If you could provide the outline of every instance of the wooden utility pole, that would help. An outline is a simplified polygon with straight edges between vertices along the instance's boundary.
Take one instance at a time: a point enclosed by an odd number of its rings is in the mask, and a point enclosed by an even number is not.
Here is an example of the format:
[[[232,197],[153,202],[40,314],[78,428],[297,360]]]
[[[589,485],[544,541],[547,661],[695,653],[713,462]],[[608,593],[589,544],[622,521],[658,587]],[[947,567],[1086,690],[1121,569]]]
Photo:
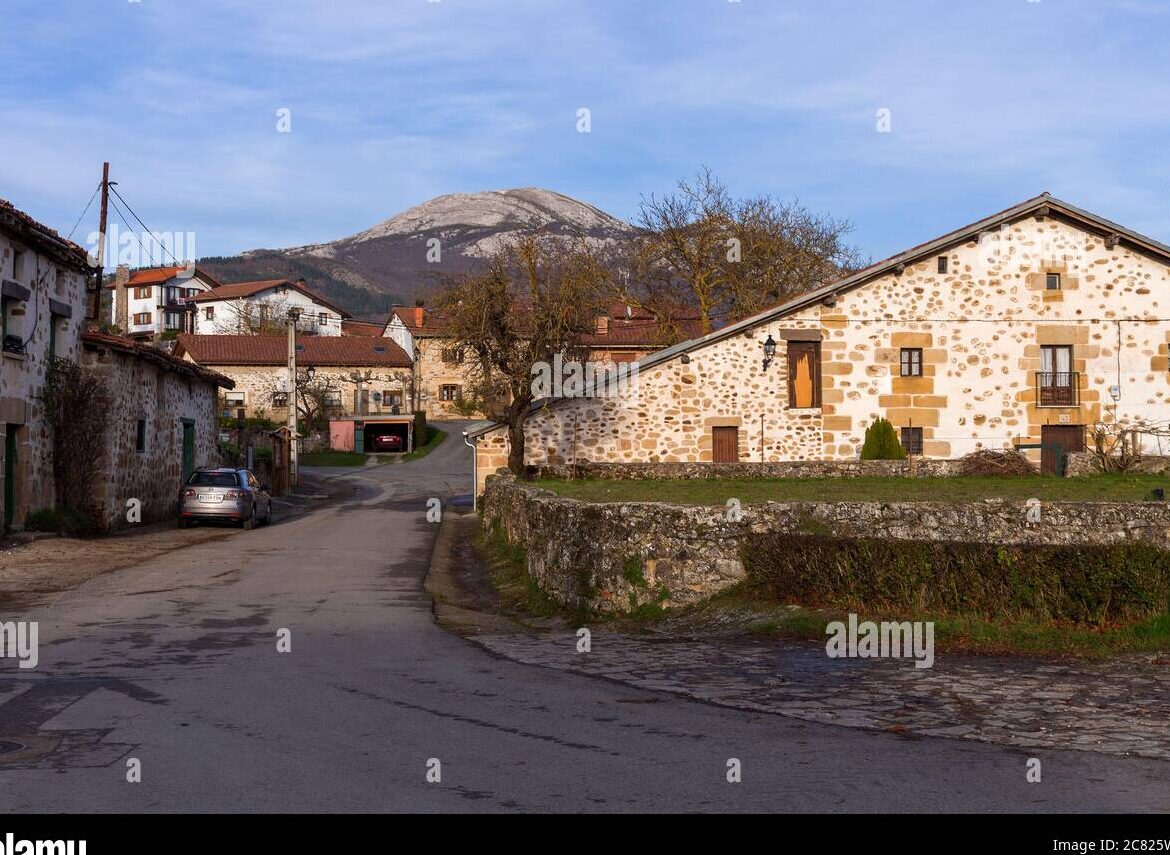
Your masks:
[[[296,352],[296,329],[301,309],[293,307],[288,310],[288,385],[290,398],[287,424],[290,430],[289,469],[289,480],[290,486],[297,486],[299,479],[299,463],[297,429],[297,375]]]
[[[109,184],[109,162],[104,162],[101,186],[101,197],[99,227],[99,241],[97,249],[97,265],[95,273],[94,296],[91,319],[100,323],[102,284],[104,269],[105,252],[108,212]]]

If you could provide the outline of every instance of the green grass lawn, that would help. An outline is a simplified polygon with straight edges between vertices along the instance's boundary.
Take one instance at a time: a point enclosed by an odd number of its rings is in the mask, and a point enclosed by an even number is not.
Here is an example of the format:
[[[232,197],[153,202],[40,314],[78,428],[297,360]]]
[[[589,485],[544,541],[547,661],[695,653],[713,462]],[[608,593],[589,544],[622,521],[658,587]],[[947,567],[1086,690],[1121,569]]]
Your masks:
[[[1135,474],[1105,474],[1073,478],[1049,476],[917,478],[896,477],[820,478],[742,478],[666,480],[540,479],[533,484],[563,496],[593,502],[652,501],[706,505],[724,505],[729,498],[736,498],[745,505],[773,501],[928,501],[955,502],[996,498],[1023,500],[1034,497],[1046,501],[1143,501],[1152,488],[1164,487],[1170,497],[1170,476]]]
[[[308,453],[300,455],[299,462],[301,466],[312,467],[364,466],[366,461],[366,455],[343,451],[324,451],[322,452]]]
[[[447,437],[446,433],[435,427],[428,425],[426,440],[421,445],[417,445],[413,451],[399,456],[400,462],[408,462],[419,459],[427,455],[442,443]]]

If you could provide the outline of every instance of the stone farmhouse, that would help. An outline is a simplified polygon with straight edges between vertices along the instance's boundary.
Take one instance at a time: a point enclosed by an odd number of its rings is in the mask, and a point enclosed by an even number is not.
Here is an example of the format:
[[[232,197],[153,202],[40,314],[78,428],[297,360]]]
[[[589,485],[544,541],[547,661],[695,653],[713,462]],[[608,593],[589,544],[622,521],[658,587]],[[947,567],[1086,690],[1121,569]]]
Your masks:
[[[87,314],[86,280],[89,270],[86,251],[14,207],[11,203],[0,199],[0,310],[3,316],[3,349],[0,358],[0,456],[3,487],[1,494],[3,529],[19,528],[30,511],[54,505],[56,492],[52,466],[51,439],[39,399],[51,358],[79,359],[80,337]]]
[[[363,451],[362,441],[384,432],[401,436],[408,451],[413,440],[413,412],[409,406],[412,395],[410,359],[394,341],[382,337],[305,335],[297,338],[296,351],[299,385],[312,390],[310,407],[318,407],[320,417],[329,423],[330,448]],[[222,412],[234,416],[243,409],[245,417],[260,417],[282,422],[288,419],[290,402],[287,371],[288,337],[280,335],[183,335],[178,336],[174,356],[211,369],[230,378],[235,385],[222,399]]]
[[[422,305],[411,307],[393,306],[383,332],[414,358],[416,408],[425,411],[430,419],[459,418],[469,415],[483,417],[482,413],[463,413],[459,403],[468,384],[468,362],[452,344],[442,316]],[[614,303],[597,315],[594,331],[585,337],[583,343],[589,347],[589,360],[601,363],[632,363],[678,339],[698,334],[699,319],[692,312],[679,312],[672,328],[660,324],[650,312],[621,303]]]
[[[117,269],[114,280],[107,287],[113,291],[112,322],[128,336],[137,339],[152,340],[166,333],[190,332],[194,330],[194,323],[188,300],[202,293],[220,287],[220,283],[206,271],[196,265],[177,265],[142,269],[131,271],[123,265]]]
[[[278,279],[225,284],[195,295],[190,300],[195,305],[193,328],[187,331],[202,335],[252,334],[277,332],[285,328],[289,310],[299,309],[298,331],[308,334],[327,336],[343,335],[343,323],[350,315],[307,287],[305,280],[293,281]]]
[[[529,464],[604,462],[732,462],[853,459],[858,456],[866,427],[879,417],[891,420],[908,452],[930,458],[955,458],[978,449],[1023,446],[1044,471],[1057,472],[1064,453],[1083,449],[1088,426],[1100,423],[1164,426],[1170,419],[1170,247],[1045,194],[893,256],[770,310],[642,358],[635,388],[621,396],[540,401],[526,425],[526,459]],[[507,430],[490,422],[468,432],[476,445],[476,486],[507,461]],[[1146,436],[1147,452],[1167,454],[1154,435]]]
[[[111,530],[127,526],[128,501],[137,499],[139,522],[174,519],[179,487],[196,467],[219,465],[218,390],[231,389],[234,383],[227,377],[125,337],[86,332],[82,334],[82,364],[103,378],[103,404],[107,427],[103,443],[93,449],[105,476],[97,479],[94,509],[100,529]]]

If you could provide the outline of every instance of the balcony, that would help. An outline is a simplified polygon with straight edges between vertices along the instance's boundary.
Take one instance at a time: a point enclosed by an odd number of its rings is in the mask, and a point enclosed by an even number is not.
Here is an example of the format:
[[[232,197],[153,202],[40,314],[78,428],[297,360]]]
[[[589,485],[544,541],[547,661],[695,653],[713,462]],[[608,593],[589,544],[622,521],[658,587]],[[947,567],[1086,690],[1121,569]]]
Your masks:
[[[1046,407],[1072,407],[1079,406],[1079,372],[1036,372],[1035,382],[1037,406]]]

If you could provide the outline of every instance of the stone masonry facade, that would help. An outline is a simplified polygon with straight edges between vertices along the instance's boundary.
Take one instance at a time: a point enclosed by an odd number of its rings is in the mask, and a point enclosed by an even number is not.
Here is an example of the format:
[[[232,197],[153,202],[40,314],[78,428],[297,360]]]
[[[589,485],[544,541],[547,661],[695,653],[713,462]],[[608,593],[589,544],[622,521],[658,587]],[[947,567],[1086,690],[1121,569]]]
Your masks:
[[[527,425],[526,463],[536,466],[571,463],[700,463],[713,461],[713,428],[735,428],[738,461],[849,460],[858,456],[866,428],[880,417],[920,432],[922,456],[953,459],[978,449],[1042,443],[1048,426],[1087,426],[1099,422],[1166,424],[1170,417],[1170,306],[1170,259],[1048,212],[1064,204],[1040,196],[1032,212],[884,270],[857,286],[783,313],[765,313],[732,334],[675,348],[664,362],[650,356],[631,393],[617,398],[562,399],[532,414]],[[817,407],[790,407],[787,350],[811,340],[819,351]],[[507,435],[498,428],[477,437],[477,492],[488,474],[507,461]],[[762,347],[770,335],[777,346],[775,359],[765,368]],[[911,374],[903,369],[904,352],[910,352]],[[1043,382],[1061,387],[1042,394]]]

